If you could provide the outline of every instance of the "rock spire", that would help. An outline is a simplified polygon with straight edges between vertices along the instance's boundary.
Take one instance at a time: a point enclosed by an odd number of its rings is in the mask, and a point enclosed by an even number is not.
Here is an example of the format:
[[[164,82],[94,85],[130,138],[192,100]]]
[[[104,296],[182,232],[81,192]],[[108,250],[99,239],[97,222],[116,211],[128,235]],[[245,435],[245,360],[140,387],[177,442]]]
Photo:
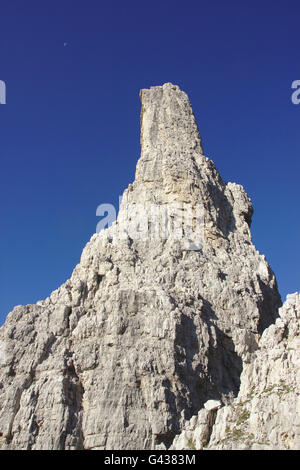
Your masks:
[[[137,164],[135,181],[125,191],[117,221],[109,228],[92,236],[70,278],[46,299],[33,305],[15,307],[0,330],[0,448],[7,449],[149,449],[159,446],[169,447],[188,421],[199,412],[208,400],[217,400],[226,405],[239,393],[241,369],[251,361],[262,333],[275,319],[281,302],[274,275],[264,256],[257,251],[251,242],[250,227],[253,209],[250,199],[240,185],[224,182],[212,161],[204,156],[200,136],[187,95],[176,86],[168,84],[141,91],[141,156]]]

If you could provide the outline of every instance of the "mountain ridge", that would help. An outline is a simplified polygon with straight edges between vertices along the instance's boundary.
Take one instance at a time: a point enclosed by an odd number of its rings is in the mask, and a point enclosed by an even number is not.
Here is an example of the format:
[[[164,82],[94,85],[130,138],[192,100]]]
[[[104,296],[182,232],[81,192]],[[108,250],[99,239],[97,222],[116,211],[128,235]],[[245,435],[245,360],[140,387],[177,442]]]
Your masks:
[[[224,182],[212,161],[204,156],[200,135],[188,97],[178,86],[169,83],[141,91],[141,155],[137,165],[135,180],[124,192],[118,217],[111,227],[93,235],[83,250],[80,261],[69,279],[46,299],[33,305],[15,307],[0,330],[0,416],[1,448],[6,449],[132,449],[169,448],[191,418],[197,415],[208,400],[217,400],[226,407],[238,396],[243,368],[252,361],[263,332],[275,322],[281,302],[274,273],[263,256],[258,253],[251,241],[250,227],[253,210],[251,201],[241,185]]]

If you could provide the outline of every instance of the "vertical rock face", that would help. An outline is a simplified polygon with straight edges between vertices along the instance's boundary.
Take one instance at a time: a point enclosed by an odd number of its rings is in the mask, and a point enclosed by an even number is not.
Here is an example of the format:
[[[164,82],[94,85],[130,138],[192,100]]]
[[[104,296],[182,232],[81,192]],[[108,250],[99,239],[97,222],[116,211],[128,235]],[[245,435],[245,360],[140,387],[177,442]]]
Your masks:
[[[70,279],[46,299],[33,305],[15,307],[0,330],[0,447],[8,449],[147,449],[160,445],[169,446],[188,420],[200,410],[208,399],[227,403],[238,394],[242,366],[250,362],[262,332],[274,321],[281,303],[274,274],[263,256],[259,254],[251,242],[250,227],[252,212],[251,201],[240,185],[223,182],[212,161],[204,156],[199,133],[188,98],[178,87],[168,84],[141,91],[141,156],[138,162],[135,180],[124,193],[118,219],[111,227],[93,236],[83,251],[80,262],[75,268]]]
[[[226,406],[213,409],[208,411],[204,408],[186,424],[181,434],[174,439],[172,449],[178,450],[187,449],[192,446],[196,449],[233,449],[274,450],[278,449],[295,450],[300,449],[300,331],[299,327],[300,313],[300,293],[288,295],[286,301],[280,310],[280,317],[264,331],[251,362],[245,364],[241,377],[241,385],[238,397]]]

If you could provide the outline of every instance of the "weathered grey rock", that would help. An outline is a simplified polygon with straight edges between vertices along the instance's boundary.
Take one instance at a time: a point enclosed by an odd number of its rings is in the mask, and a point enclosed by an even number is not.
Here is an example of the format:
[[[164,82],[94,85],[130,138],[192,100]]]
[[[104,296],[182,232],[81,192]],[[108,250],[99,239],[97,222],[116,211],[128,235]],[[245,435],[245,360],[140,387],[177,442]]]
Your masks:
[[[175,438],[171,448],[178,450],[189,449],[192,442],[195,449],[211,449],[294,450],[300,450],[300,330],[299,326],[300,314],[300,293],[288,295],[283,307],[279,310],[280,316],[275,323],[265,330],[250,363],[245,364],[241,377],[241,387],[238,397],[230,404],[222,408],[214,415],[213,426],[209,414],[203,424],[198,422],[191,428],[191,421],[186,423],[181,434]],[[209,434],[203,435],[203,429],[209,429]],[[189,441],[185,438],[189,431]],[[199,413],[207,411],[203,409]]]
[[[198,130],[188,98],[178,87],[168,84],[141,91],[142,110],[141,121],[141,156],[138,162],[135,181],[125,190],[117,222],[108,229],[94,235],[84,249],[79,263],[75,268],[70,279],[44,300],[32,305],[15,307],[0,330],[0,418],[1,446],[5,449],[137,449],[169,446],[188,420],[199,412],[209,398],[227,403],[239,392],[241,368],[251,360],[264,329],[274,322],[281,302],[273,272],[264,258],[251,243],[250,226],[253,209],[249,198],[240,185],[223,182],[212,161],[204,156]],[[196,442],[208,441],[214,416],[222,411],[206,410],[200,413],[201,428]],[[192,216],[186,220],[181,237],[170,229],[187,206],[192,209]],[[159,230],[152,209],[164,209],[165,221]],[[191,226],[201,228],[196,238],[191,235]],[[200,219],[195,211],[200,206]]]
[[[209,400],[205,403],[204,404],[204,408],[209,411],[219,409],[222,405],[223,404],[219,401],[221,400]]]

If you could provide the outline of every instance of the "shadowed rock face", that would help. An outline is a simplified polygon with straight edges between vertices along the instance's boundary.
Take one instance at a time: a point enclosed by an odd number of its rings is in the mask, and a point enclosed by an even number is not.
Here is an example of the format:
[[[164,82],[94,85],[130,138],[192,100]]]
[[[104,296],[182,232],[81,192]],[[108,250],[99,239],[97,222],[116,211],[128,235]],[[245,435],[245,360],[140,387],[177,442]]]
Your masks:
[[[148,449],[160,444],[169,446],[186,421],[196,414],[208,399],[220,399],[225,403],[238,393],[243,365],[249,361],[264,328],[274,321],[281,303],[274,274],[263,256],[259,254],[251,243],[250,226],[253,209],[249,198],[240,185],[223,182],[212,161],[203,155],[200,136],[188,98],[176,85],[168,84],[141,91],[142,110],[141,123],[141,156],[138,162],[135,180],[124,193],[117,223],[91,238],[69,280],[47,298],[34,305],[14,307],[0,331],[0,446],[5,449]],[[177,212],[187,207],[201,207],[201,240],[189,240],[186,224],[180,238],[168,231],[168,236],[159,236],[152,209],[166,209],[164,222],[168,227],[174,222],[174,214],[167,210],[175,203]],[[146,220],[150,231],[139,237],[134,229]],[[192,218],[191,224],[197,224],[198,219]]]
[[[299,450],[300,446],[300,332],[299,324],[300,316],[300,293],[288,295],[285,302],[279,311],[279,317],[274,324],[265,329],[251,360],[245,364],[241,376],[241,384],[238,396],[229,404],[225,406],[215,406],[208,410],[203,408],[186,423],[181,434],[176,436],[172,444],[172,450],[188,449],[191,442],[194,448],[198,450],[205,448],[217,450]]]

